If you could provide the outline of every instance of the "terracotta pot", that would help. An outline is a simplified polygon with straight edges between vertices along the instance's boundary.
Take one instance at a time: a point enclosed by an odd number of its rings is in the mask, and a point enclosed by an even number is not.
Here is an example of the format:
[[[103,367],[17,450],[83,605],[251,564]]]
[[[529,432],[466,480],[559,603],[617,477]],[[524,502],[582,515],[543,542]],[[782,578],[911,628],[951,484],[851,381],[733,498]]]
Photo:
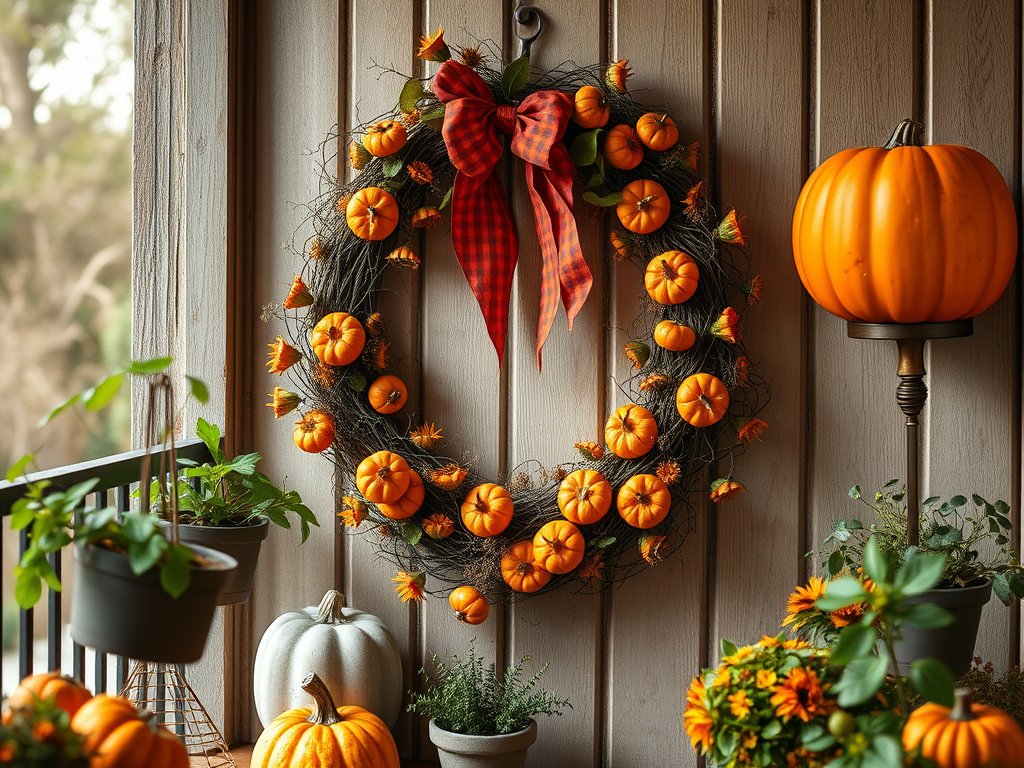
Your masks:
[[[432,718],[429,723],[429,731],[430,739],[437,747],[442,768],[521,768],[525,765],[528,749],[537,739],[537,723],[531,719],[528,728],[512,734],[490,736],[468,735],[450,732],[439,727]]]

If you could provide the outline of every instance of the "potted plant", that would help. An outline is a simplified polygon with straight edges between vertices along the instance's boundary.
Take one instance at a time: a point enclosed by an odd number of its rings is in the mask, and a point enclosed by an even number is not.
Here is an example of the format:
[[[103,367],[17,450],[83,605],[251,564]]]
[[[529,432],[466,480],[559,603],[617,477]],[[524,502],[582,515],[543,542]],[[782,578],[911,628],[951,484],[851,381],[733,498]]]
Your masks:
[[[255,468],[261,459],[260,453],[249,453],[227,460],[221,445],[221,430],[199,417],[196,432],[209,449],[214,462],[201,464],[181,458],[177,464],[185,466],[178,474],[177,490],[180,515],[179,538],[185,544],[205,546],[225,553],[238,560],[238,566],[221,596],[219,605],[239,604],[248,601],[263,540],[268,536],[270,522],[287,529],[291,527],[287,513],[294,513],[299,517],[302,544],[309,537],[310,525],[319,526],[314,513],[304,505],[298,493],[278,486]],[[159,499],[169,490],[154,479],[151,488],[151,502]]]
[[[1016,554],[1009,546],[1009,535],[1012,529],[1009,506],[1003,501],[991,503],[974,493],[970,502],[961,494],[943,502],[939,497],[931,497],[921,504],[919,545],[908,547],[907,536],[905,490],[897,480],[891,480],[875,495],[874,504],[864,500],[859,486],[849,490],[850,497],[860,501],[871,510],[875,519],[866,524],[855,518],[834,521],[819,553],[826,578],[848,572],[858,573],[862,570],[866,542],[873,537],[881,551],[895,562],[904,562],[915,552],[945,556],[945,564],[938,586],[911,598],[909,602],[935,604],[949,611],[954,620],[948,626],[933,628],[908,626],[895,649],[901,672],[906,673],[916,658],[935,658],[945,662],[956,676],[965,675],[970,669],[983,606],[990,600],[993,590],[1006,606],[1024,596],[1024,570]]]
[[[89,768],[93,756],[87,748],[85,737],[73,731],[70,726],[71,715],[57,704],[54,696],[36,700],[29,706],[15,706],[5,710],[0,725],[0,765],[16,768],[38,768],[42,766],[53,768]]]
[[[519,664],[509,667],[500,678],[493,662],[485,672],[482,660],[475,650],[475,643],[471,642],[468,655],[465,660],[453,655],[448,663],[433,655],[433,674],[420,670],[426,681],[426,691],[422,693],[410,692],[409,711],[430,718],[429,731],[431,741],[437,746],[442,768],[523,768],[528,749],[537,738],[536,715],[561,715],[563,707],[572,707],[567,699],[560,699],[537,686],[548,665],[527,680],[523,680],[523,664],[530,659],[525,655]]]

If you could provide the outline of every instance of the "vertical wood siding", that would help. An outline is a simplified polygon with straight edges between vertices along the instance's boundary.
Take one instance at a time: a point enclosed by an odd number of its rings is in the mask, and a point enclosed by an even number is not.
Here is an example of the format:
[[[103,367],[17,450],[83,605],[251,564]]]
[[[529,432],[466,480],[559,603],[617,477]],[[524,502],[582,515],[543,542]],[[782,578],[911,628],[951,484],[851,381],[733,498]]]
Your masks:
[[[787,594],[815,565],[804,558],[835,518],[855,513],[845,491],[858,482],[868,490],[902,473],[902,422],[894,401],[896,355],[893,345],[847,339],[844,324],[812,304],[799,284],[790,250],[790,221],[795,200],[808,173],[840,148],[883,143],[900,118],[912,116],[926,123],[929,141],[970,144],[994,160],[1018,199],[1021,175],[1021,3],[853,0],[841,4],[800,0],[540,0],[546,27],[533,56],[539,66],[628,58],[636,73],[629,87],[639,100],[670,107],[685,141],[701,140],[713,200],[722,213],[735,206],[745,216],[753,268],[764,277],[764,299],[748,316],[745,340],[773,389],[765,441],[742,456],[737,475],[750,489],[742,498],[716,509],[703,508],[679,559],[663,563],[614,592],[594,597],[555,593],[495,612],[487,623],[474,629],[456,624],[441,599],[409,608],[398,603],[389,580],[393,568],[375,557],[368,542],[337,533],[329,464],[293,449],[290,426],[255,413],[255,442],[272,474],[286,474],[315,508],[323,524],[303,550],[295,550],[295,532],[273,531],[258,578],[253,615],[255,638],[281,611],[315,603],[327,587],[343,588],[352,605],[383,617],[402,645],[409,688],[432,653],[461,652],[473,636],[486,657],[506,664],[524,654],[552,665],[545,682],[575,703],[565,717],[543,720],[530,765],[564,767],[697,765],[680,724],[685,686],[700,667],[714,661],[719,636],[745,643],[778,629]],[[534,348],[540,255],[530,231],[531,213],[518,160],[506,168],[521,240],[506,365],[499,371],[472,294],[465,283],[445,230],[425,234],[422,270],[396,273],[383,303],[392,323],[392,356],[410,386],[412,407],[444,428],[452,455],[474,453],[484,474],[498,478],[531,458],[549,466],[571,460],[574,440],[599,438],[607,413],[622,400],[614,382],[626,373],[620,349],[642,286],[640,272],[607,256],[606,227],[579,216],[581,240],[596,283],[571,335],[561,313],[545,348],[543,373],[536,371]],[[370,68],[374,63],[408,73],[429,73],[411,54],[418,35],[444,25],[450,43],[489,38],[512,57],[511,2],[456,0],[307,0],[259,4],[255,195],[256,307],[279,300],[299,262],[283,248],[305,216],[300,204],[317,192],[316,160],[308,154],[335,122],[346,129],[388,110],[403,80]],[[928,361],[931,398],[925,418],[922,466],[926,494],[978,493],[1020,507],[1020,311],[1017,279],[998,305],[976,322],[974,337],[933,345]],[[1020,662],[1021,618],[996,602],[986,608],[979,653],[1002,669]],[[435,755],[422,725],[406,715],[395,730],[404,756]],[[281,329],[254,319],[253,380],[273,388],[262,367],[266,346]]]

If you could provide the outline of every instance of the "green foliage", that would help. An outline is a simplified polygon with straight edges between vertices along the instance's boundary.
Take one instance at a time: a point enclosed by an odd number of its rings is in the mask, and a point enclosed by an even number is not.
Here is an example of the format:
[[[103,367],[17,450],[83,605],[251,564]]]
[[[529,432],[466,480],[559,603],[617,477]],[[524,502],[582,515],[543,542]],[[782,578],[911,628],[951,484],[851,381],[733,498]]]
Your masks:
[[[523,56],[510,63],[503,73],[501,83],[502,90],[506,97],[510,99],[523,88],[528,84],[531,72],[529,59],[527,56]]]
[[[467,657],[463,659],[453,655],[448,663],[433,655],[433,674],[420,670],[427,683],[426,693],[410,692],[408,711],[436,719],[437,725],[451,732],[473,735],[496,735],[516,732],[528,727],[530,718],[536,715],[561,715],[564,707],[572,707],[567,699],[560,699],[537,686],[548,665],[528,679],[523,679],[522,665],[530,658],[525,655],[520,663],[505,670],[504,675],[498,677],[496,665],[492,663],[485,671],[481,657],[476,654],[475,642],[471,642]]]
[[[0,725],[0,764],[13,768],[88,768],[90,755],[85,751],[85,737],[72,731],[70,727],[70,715],[56,706],[55,701],[52,697],[46,700],[37,700],[32,707],[14,709],[8,722]]]

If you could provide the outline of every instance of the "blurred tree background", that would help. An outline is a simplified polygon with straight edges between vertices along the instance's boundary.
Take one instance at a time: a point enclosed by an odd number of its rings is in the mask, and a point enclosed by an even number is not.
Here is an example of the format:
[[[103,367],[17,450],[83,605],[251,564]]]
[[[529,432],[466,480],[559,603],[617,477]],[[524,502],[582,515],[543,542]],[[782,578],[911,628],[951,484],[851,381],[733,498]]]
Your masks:
[[[56,466],[127,449],[130,441],[127,386],[118,403],[99,414],[70,411],[41,431],[35,427],[52,406],[93,383],[130,354],[132,14],[132,0],[0,0],[0,361],[0,473],[23,453],[38,452],[38,467]]]

